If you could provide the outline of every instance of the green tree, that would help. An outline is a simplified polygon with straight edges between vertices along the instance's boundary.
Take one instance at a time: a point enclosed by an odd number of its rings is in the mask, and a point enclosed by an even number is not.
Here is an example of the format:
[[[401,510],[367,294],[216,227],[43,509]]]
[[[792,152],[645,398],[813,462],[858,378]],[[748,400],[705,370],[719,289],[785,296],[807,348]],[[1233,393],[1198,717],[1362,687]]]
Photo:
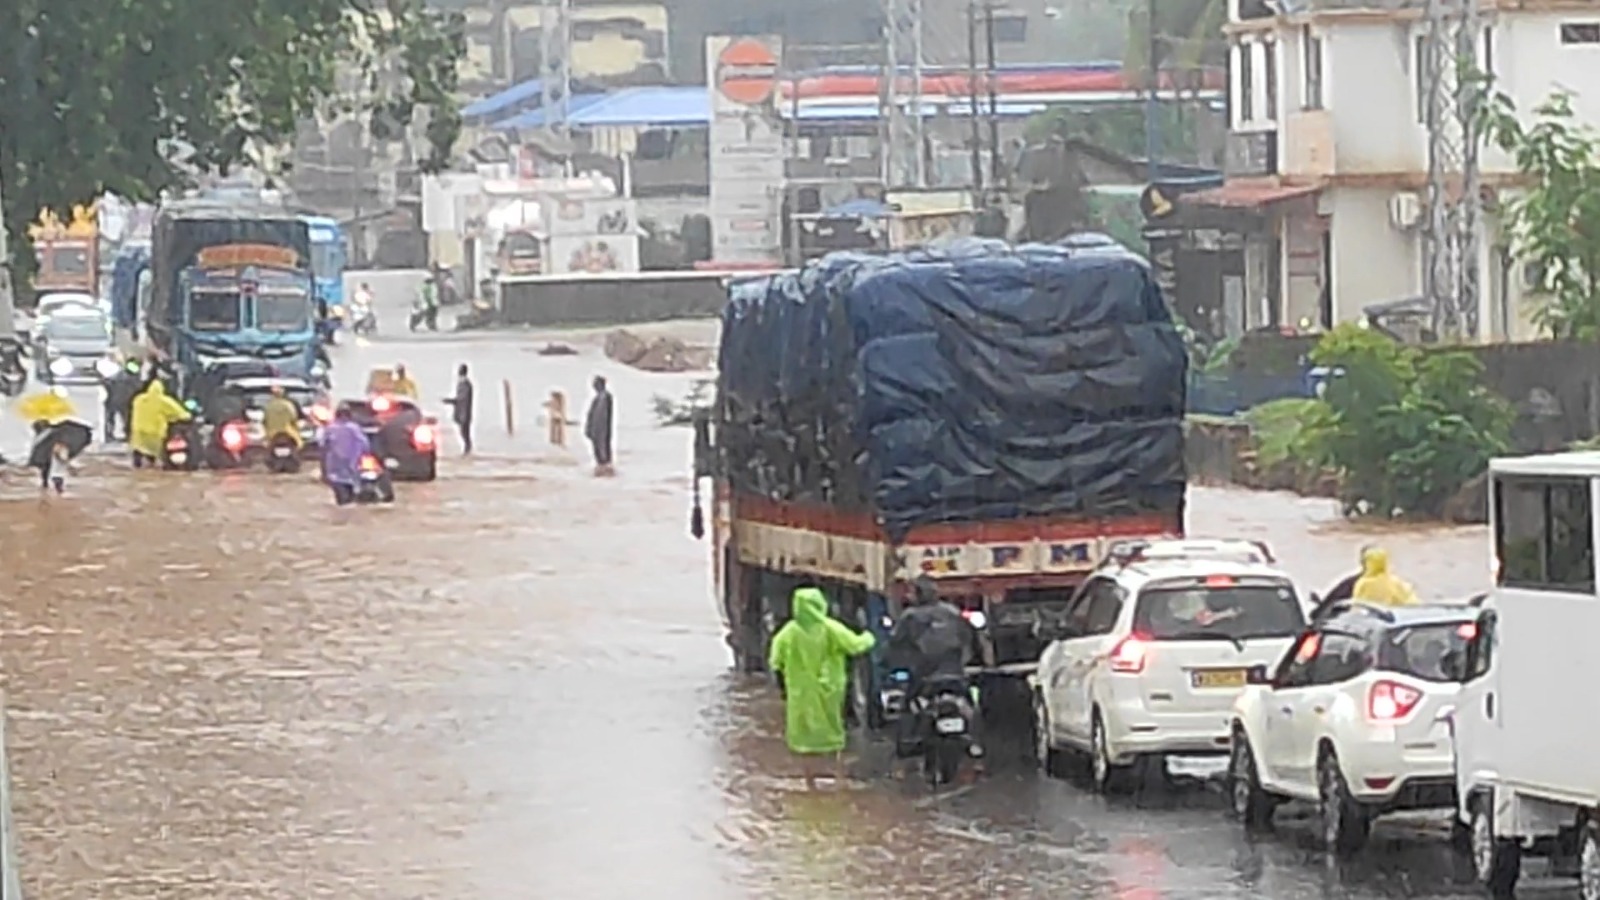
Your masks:
[[[1528,177],[1528,186],[1507,204],[1514,254],[1521,260],[1534,263],[1539,273],[1541,298],[1534,310],[1534,321],[1554,338],[1600,339],[1600,138],[1593,129],[1576,118],[1569,93],[1557,92],[1534,109],[1531,123],[1522,123],[1510,98],[1499,93],[1483,104],[1486,137],[1512,155],[1520,172]]]
[[[1148,72],[1151,27],[1150,14],[1153,7],[1160,62],[1165,67],[1183,70],[1204,66],[1227,65],[1227,46],[1222,30],[1227,21],[1228,2],[1223,0],[1134,0],[1129,16],[1129,41],[1124,63],[1132,72]]]
[[[453,103],[458,63],[466,48],[460,15],[429,10],[423,0],[8,0],[0,5],[0,184],[4,197],[4,219],[18,248],[12,254],[21,269],[31,269],[32,253],[25,253],[27,224],[45,207],[63,211],[107,191],[143,201],[187,182],[187,168],[221,172],[263,159],[265,152],[289,143],[299,123],[334,105],[366,110],[379,137],[407,126],[424,110],[429,150],[422,167],[435,171],[446,163],[461,124]],[[175,160],[174,146],[183,146],[186,159]]]

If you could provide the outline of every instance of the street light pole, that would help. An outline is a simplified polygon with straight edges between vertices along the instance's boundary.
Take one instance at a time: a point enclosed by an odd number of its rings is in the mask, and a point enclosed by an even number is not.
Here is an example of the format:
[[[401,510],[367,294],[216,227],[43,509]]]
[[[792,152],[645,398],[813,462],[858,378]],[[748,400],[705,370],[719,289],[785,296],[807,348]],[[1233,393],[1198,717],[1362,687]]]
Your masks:
[[[14,338],[16,334],[15,327],[15,295],[12,289],[11,278],[11,255],[8,230],[4,214],[5,205],[3,195],[4,171],[3,161],[0,161],[0,338]]]
[[[1145,137],[1147,164],[1147,181],[1152,184],[1157,181],[1160,169],[1158,160],[1160,155],[1159,115],[1158,94],[1160,86],[1160,67],[1159,52],[1161,43],[1156,20],[1156,0],[1147,0],[1147,22],[1148,42],[1147,81],[1145,101]]]

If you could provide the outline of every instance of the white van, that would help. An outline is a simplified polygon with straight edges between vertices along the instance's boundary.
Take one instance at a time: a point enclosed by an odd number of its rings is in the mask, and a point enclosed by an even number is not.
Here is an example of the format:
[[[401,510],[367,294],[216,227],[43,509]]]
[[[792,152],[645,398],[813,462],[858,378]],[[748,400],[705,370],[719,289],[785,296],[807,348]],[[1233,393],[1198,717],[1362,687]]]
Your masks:
[[[1475,872],[1494,897],[1511,897],[1526,853],[1551,856],[1556,873],[1579,876],[1583,898],[1600,898],[1600,768],[1592,755],[1600,745],[1600,693],[1596,688],[1595,654],[1600,632],[1600,595],[1597,591],[1595,548],[1596,511],[1600,509],[1600,452],[1575,452],[1493,461],[1490,471],[1491,569],[1495,586],[1478,619],[1475,636],[1467,643],[1459,699],[1453,716],[1459,815],[1468,832]]]

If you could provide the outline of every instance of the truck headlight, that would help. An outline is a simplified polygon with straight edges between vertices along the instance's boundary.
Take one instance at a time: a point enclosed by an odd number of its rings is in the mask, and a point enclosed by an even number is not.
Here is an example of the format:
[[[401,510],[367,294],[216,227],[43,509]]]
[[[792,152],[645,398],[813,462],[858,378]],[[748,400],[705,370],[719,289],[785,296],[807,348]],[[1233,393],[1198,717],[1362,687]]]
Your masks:
[[[120,367],[111,359],[103,358],[95,362],[95,369],[100,376],[105,379],[109,379],[113,377],[120,371]]]
[[[49,370],[54,376],[63,377],[71,375],[74,370],[73,363],[68,359],[58,356],[51,361],[49,365]]]

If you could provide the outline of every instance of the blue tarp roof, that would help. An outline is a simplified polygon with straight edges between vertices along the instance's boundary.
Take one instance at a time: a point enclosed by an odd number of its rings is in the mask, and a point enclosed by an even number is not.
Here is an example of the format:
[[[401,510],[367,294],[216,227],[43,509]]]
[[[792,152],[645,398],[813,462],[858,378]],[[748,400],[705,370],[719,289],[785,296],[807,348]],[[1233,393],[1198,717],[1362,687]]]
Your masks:
[[[705,86],[636,87],[612,92],[601,101],[569,115],[570,124],[575,127],[660,127],[708,125],[710,121],[710,103],[708,90]]]
[[[542,80],[532,79],[514,85],[500,92],[478,100],[461,109],[461,114],[465,119],[483,118],[507,110],[517,104],[540,97],[542,93]]]
[[[542,128],[545,124],[545,110],[540,107],[497,122],[491,127],[496,130],[510,130]],[[574,94],[568,102],[568,113],[570,117],[605,99],[612,95],[601,93],[593,94]]]

